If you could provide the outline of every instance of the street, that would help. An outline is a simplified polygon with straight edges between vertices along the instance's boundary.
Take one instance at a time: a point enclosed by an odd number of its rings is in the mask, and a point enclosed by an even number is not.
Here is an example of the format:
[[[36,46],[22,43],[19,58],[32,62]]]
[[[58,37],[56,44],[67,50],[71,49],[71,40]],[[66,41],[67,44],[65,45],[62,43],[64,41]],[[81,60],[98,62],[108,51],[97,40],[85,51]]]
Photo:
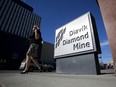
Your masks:
[[[30,72],[27,74],[20,74],[20,71],[15,71],[9,70],[11,71],[0,71],[0,87],[116,87],[116,77],[112,74],[95,75],[79,75],[63,74],[57,74],[54,72]]]

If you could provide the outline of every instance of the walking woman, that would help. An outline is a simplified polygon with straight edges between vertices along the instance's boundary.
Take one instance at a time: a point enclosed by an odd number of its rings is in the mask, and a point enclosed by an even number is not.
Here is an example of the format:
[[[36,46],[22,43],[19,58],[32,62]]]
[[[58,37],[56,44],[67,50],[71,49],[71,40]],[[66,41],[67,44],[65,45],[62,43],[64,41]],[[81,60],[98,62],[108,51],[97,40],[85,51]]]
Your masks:
[[[33,34],[28,37],[30,44],[30,46],[26,54],[26,60],[25,67],[23,71],[20,73],[23,74],[28,73],[29,68],[31,60],[32,60],[34,64],[38,67],[39,70],[41,70],[40,64],[38,63],[38,59],[40,59],[41,52],[42,46],[42,41],[43,43],[40,30],[38,26],[36,25],[34,25],[33,28]]]

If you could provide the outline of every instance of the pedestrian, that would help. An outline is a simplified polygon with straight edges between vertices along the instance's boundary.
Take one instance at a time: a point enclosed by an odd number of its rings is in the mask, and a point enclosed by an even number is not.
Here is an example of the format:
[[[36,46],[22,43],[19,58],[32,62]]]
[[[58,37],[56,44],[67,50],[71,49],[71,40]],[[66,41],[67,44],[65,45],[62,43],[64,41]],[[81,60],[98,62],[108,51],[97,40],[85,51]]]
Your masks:
[[[41,71],[41,67],[39,63],[38,64],[38,60],[40,60],[40,58],[42,46],[43,41],[41,35],[40,28],[36,25],[33,26],[33,31],[32,35],[30,35],[29,34],[28,39],[30,43],[30,44],[29,48],[26,54],[26,60],[25,67],[23,71],[20,73],[23,74],[28,73],[29,68],[31,60],[32,60],[35,65],[37,66],[40,71]]]

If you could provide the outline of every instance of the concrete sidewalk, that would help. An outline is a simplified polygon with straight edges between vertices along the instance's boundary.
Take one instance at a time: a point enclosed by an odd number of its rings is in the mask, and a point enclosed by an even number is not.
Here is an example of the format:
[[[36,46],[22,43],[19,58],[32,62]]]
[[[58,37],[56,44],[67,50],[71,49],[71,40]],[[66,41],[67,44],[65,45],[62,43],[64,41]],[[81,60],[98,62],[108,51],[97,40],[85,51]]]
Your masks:
[[[43,72],[45,73],[41,72],[43,73],[37,72],[31,72],[27,74],[22,75],[19,71],[3,71],[1,72],[0,70],[0,87],[116,87],[116,77],[112,74],[96,75],[78,75],[62,74],[51,73],[45,72],[47,73]]]

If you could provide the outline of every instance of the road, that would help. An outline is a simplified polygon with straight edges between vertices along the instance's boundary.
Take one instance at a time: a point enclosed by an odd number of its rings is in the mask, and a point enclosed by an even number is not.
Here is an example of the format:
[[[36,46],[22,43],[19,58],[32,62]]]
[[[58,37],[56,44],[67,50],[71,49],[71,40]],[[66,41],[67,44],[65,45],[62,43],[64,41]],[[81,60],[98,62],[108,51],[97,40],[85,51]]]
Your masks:
[[[0,71],[0,87],[116,87],[116,76],[113,75],[115,74],[110,74],[94,75],[79,75],[63,74],[57,74],[54,72],[30,72],[27,74],[23,74],[23,75],[18,71],[2,71],[4,70]]]

